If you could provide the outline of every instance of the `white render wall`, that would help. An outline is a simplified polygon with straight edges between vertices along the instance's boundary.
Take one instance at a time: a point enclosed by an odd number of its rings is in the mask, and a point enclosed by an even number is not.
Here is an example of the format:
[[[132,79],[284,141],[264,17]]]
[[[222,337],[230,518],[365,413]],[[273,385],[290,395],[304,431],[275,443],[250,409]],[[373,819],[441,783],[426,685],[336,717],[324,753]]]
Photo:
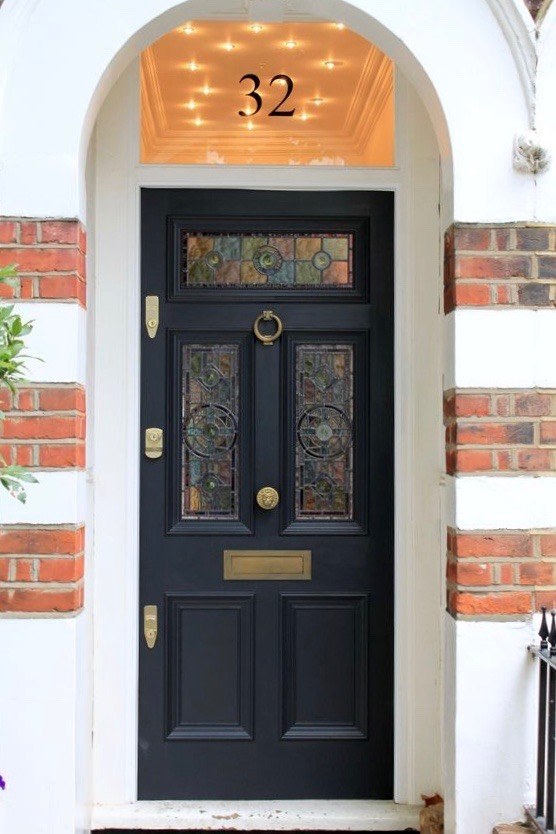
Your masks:
[[[78,732],[77,715],[82,694],[76,674],[78,627],[76,618],[50,619],[39,618],[23,619],[0,619],[1,670],[0,703],[0,767],[7,786],[0,796],[0,831],[4,834],[72,834],[76,829],[76,765],[82,734]]]
[[[411,79],[428,108],[448,173],[452,161],[455,220],[492,221],[533,218],[548,220],[556,218],[556,201],[543,197],[556,191],[554,172],[538,180],[514,172],[511,163],[513,135],[530,127],[534,115],[531,101],[536,45],[533,28],[519,0],[361,0],[349,4],[340,0],[295,0],[291,9],[342,20],[390,54],[407,77]],[[146,44],[185,19],[225,12],[231,17],[242,14],[242,0],[192,0],[177,5],[167,0],[124,0],[116,4],[100,4],[85,0],[58,0],[55,4],[42,0],[13,0],[1,10],[5,21],[0,38],[0,123],[4,126],[0,135],[0,215],[85,216],[85,159],[89,136],[100,105],[115,79]],[[550,88],[556,74],[554,64],[545,59],[547,84]],[[548,55],[556,35],[548,34],[541,47]],[[49,44],[48,61],[43,60],[45,44]]]

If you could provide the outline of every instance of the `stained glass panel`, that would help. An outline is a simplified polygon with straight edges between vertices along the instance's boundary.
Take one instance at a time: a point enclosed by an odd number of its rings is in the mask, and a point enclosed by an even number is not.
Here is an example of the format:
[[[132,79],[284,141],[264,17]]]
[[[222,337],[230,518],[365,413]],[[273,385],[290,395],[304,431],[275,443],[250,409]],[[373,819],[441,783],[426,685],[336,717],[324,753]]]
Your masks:
[[[353,347],[348,345],[304,344],[296,346],[296,453],[295,516],[297,520],[312,519],[350,520],[353,516]]]
[[[182,519],[238,519],[239,476],[238,435],[239,413],[239,364],[238,347],[234,345],[192,345],[183,346],[182,410],[183,430],[182,459]]]
[[[248,233],[220,234],[195,232],[182,231],[182,284],[187,287],[233,287],[310,288],[316,287],[353,288],[353,233],[306,234],[296,233],[262,234],[256,235]]]

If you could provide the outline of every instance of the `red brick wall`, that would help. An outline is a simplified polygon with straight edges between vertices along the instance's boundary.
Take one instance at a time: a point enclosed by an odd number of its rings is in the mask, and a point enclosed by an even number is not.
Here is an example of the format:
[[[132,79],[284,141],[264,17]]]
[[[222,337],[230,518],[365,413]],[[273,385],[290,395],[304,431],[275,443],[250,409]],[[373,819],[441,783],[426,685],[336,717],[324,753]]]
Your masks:
[[[556,389],[497,389],[450,389],[444,393],[444,419],[446,430],[446,467],[448,475],[514,477],[521,475],[553,475],[556,471]],[[453,226],[445,236],[445,312],[449,313],[458,307],[499,309],[518,308],[553,308],[556,303],[556,228],[543,225],[509,224],[492,226],[464,224]],[[556,531],[468,531],[449,529],[447,539],[447,607],[455,617],[523,616],[542,605],[556,605]]]
[[[2,525],[0,529],[0,612],[11,614],[65,615],[77,611],[83,606],[84,545],[85,533],[83,525]],[[17,463],[37,472],[39,480],[41,471],[80,469],[85,468],[85,390],[76,383],[58,384],[33,383],[20,386],[15,394],[4,388],[0,390],[0,410],[5,414],[0,423],[0,454],[7,463]],[[19,277],[14,288],[0,284],[0,296],[24,302],[30,300],[68,302],[85,306],[86,298],[85,268],[86,238],[82,224],[73,220],[21,219],[0,218],[0,265],[17,264]],[[40,486],[33,488],[33,498]]]
[[[556,228],[545,226],[517,226],[513,225],[489,226],[458,225],[451,228],[445,237],[445,313],[449,312],[456,307],[553,307],[556,302]]]
[[[18,265],[19,280],[14,288],[0,284],[0,295],[24,299],[42,299],[75,300],[85,307],[86,301],[85,267],[86,237],[83,226],[76,221],[56,220],[24,220],[1,218],[0,223],[0,267],[13,263]]]
[[[446,430],[446,464],[448,473],[529,472],[556,472],[556,390],[497,389],[493,391],[473,390],[456,391],[452,390],[445,393],[444,409]]]
[[[83,602],[84,548],[85,535],[84,526],[62,525],[44,527],[36,526],[4,525],[0,530],[0,610],[6,612],[63,613],[72,612],[80,608]]]
[[[556,607],[556,530],[530,531],[459,531],[449,528],[447,540],[448,562],[447,571],[448,606],[453,613],[461,615],[506,615],[526,614],[544,605],[551,608]]]

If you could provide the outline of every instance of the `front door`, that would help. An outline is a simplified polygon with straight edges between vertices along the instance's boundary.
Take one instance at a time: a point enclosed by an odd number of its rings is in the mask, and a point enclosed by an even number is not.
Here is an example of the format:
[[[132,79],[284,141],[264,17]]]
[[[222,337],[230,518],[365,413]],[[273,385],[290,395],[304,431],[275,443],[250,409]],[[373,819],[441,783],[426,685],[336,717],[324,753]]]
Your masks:
[[[225,799],[392,798],[393,782],[393,197],[390,193],[151,190],[142,193],[142,393],[141,528],[139,732],[139,799]]]

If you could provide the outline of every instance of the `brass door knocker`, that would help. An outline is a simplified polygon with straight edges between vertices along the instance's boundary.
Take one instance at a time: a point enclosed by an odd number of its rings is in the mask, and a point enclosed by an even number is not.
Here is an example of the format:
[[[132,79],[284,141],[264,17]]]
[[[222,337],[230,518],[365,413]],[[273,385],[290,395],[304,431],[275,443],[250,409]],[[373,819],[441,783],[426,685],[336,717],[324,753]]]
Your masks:
[[[253,327],[253,331],[257,339],[264,345],[271,345],[279,338],[283,331],[283,324],[280,318],[271,310],[266,310],[256,318]],[[274,334],[266,335],[262,334],[259,327],[261,321],[274,321],[276,325],[276,330]]]

